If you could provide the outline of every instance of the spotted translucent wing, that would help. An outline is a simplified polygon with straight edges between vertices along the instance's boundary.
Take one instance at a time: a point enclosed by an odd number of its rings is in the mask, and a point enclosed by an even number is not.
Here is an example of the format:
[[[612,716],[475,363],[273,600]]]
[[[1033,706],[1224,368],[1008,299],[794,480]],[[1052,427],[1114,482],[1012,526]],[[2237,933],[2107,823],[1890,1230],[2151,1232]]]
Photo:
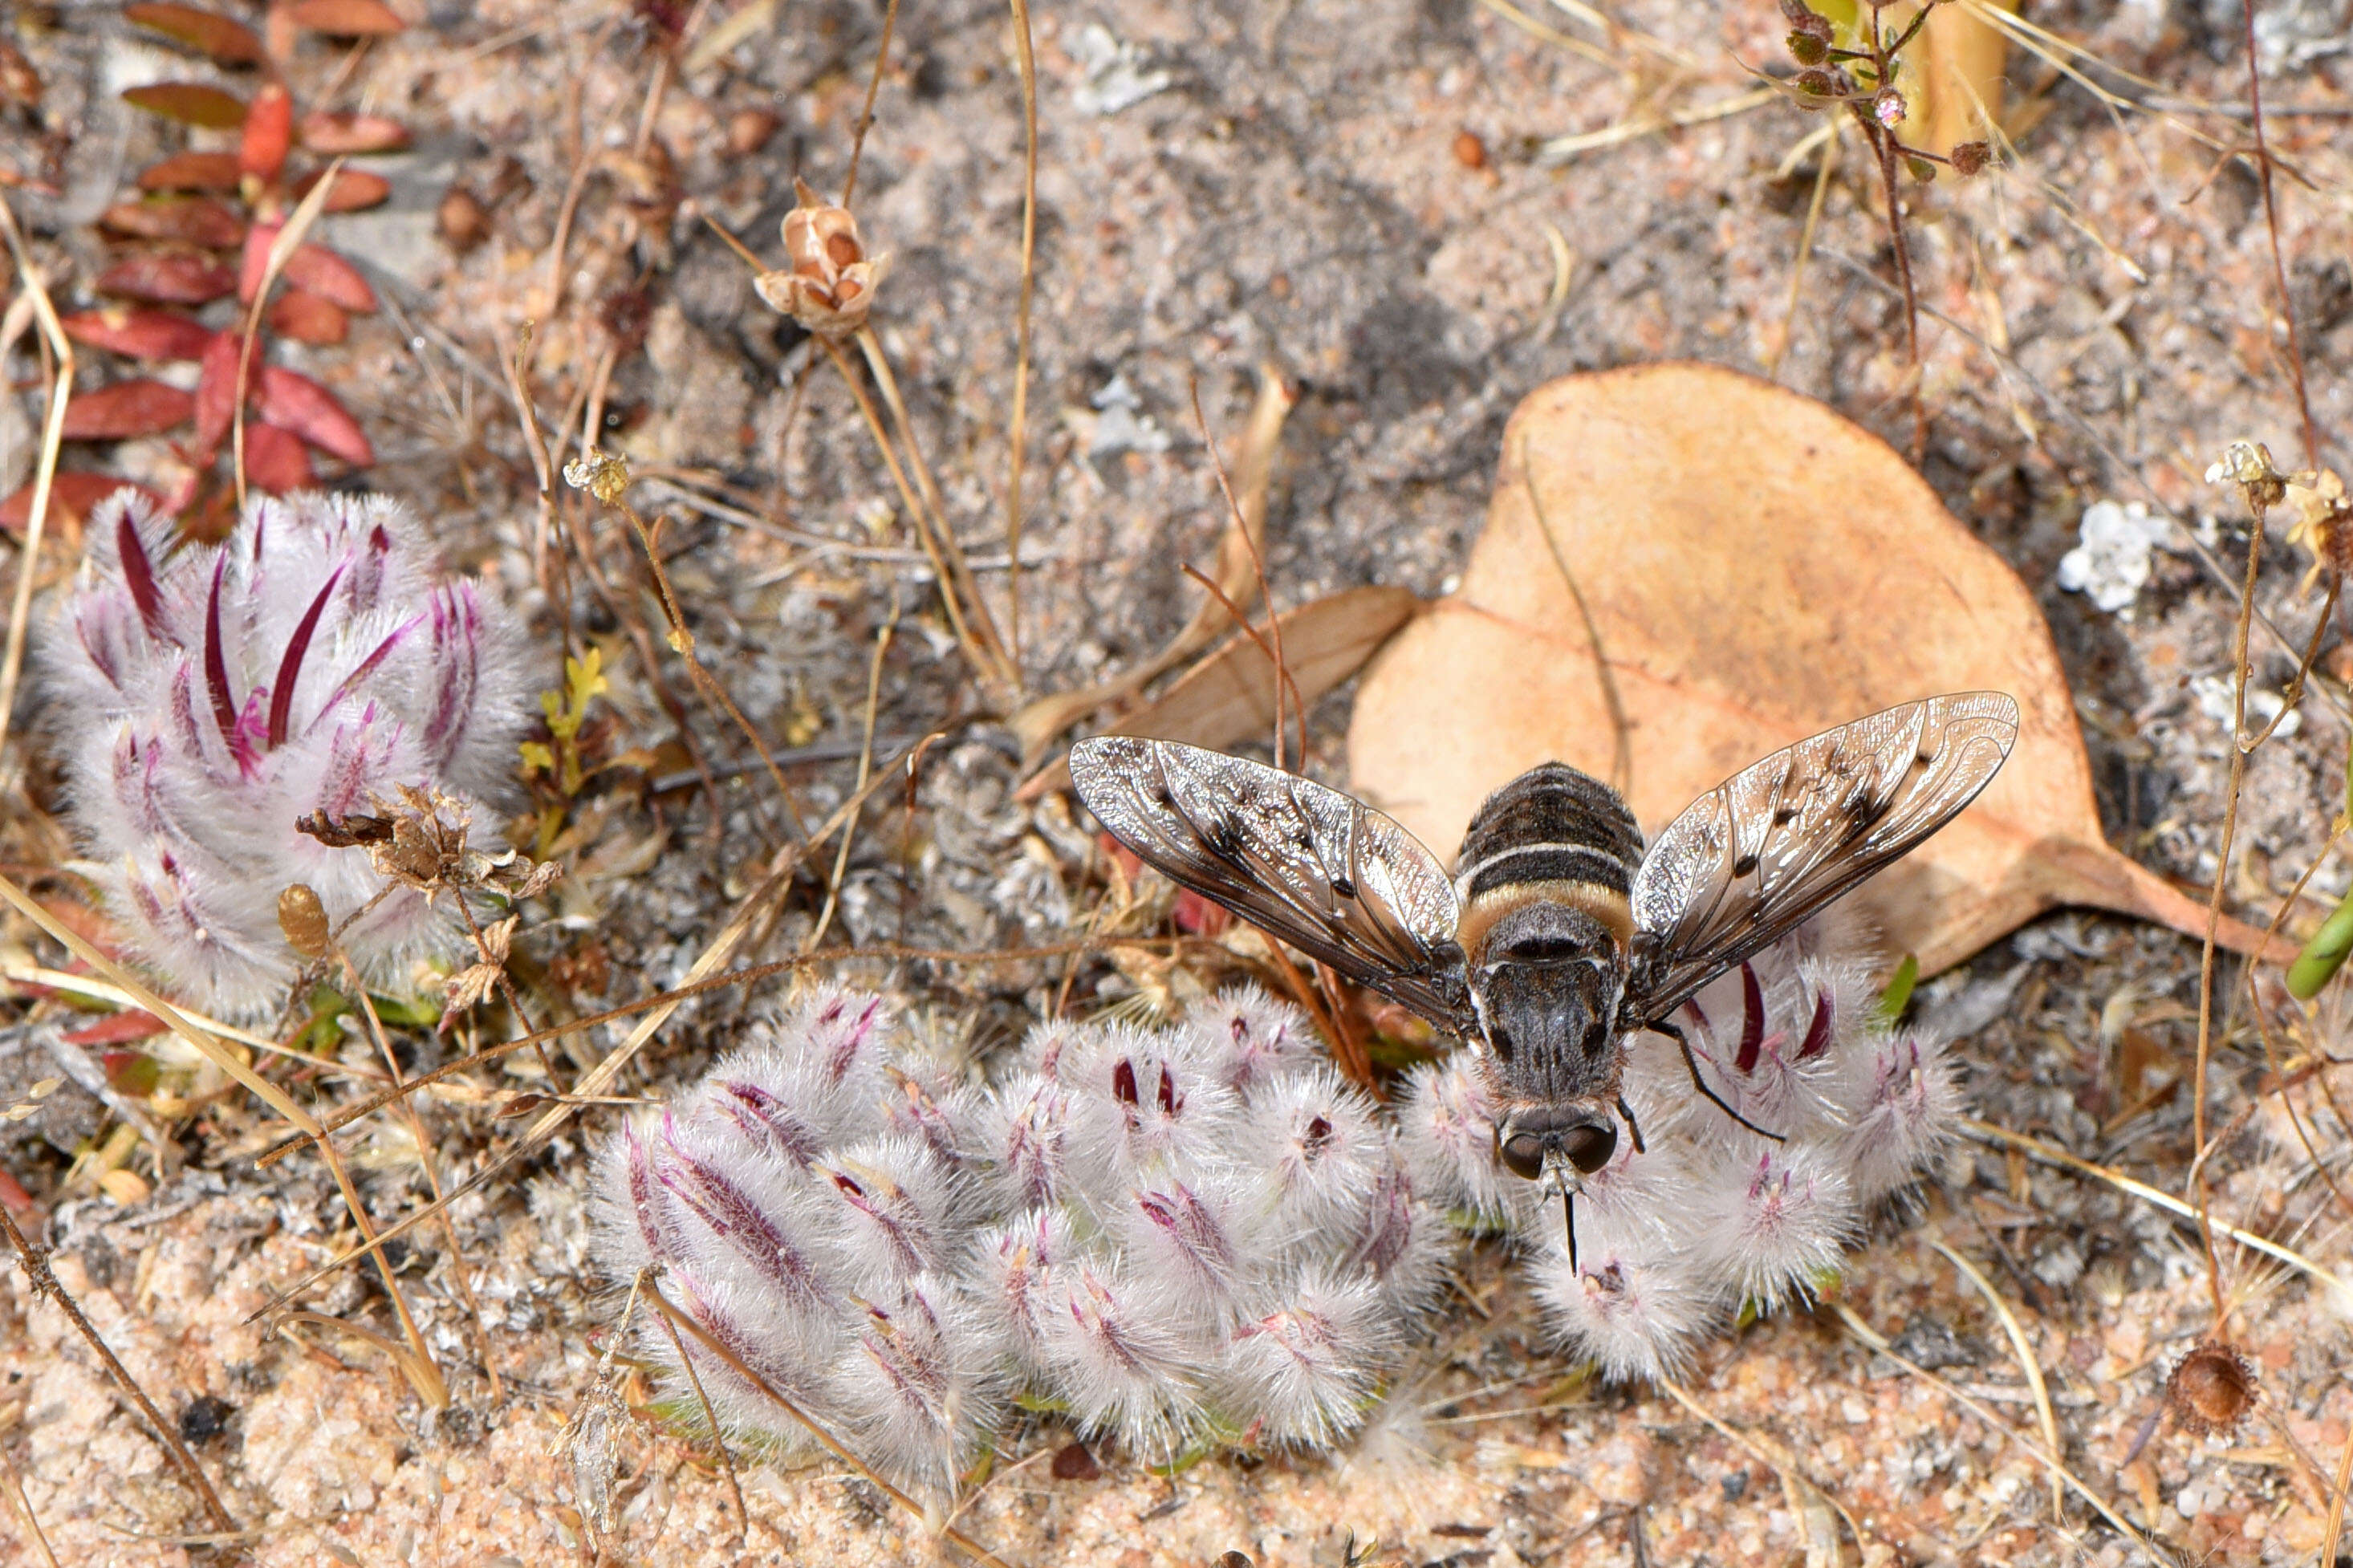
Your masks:
[[[2016,740],[2020,710],[2008,694],[1978,692],[1939,696],[1905,704],[1823,732],[1753,763],[1694,803],[1658,836],[1634,879],[1631,894],[1636,972],[1631,1005],[1646,1023],[1661,1018],[1710,979],[1768,944],[1815,911],[1919,844],[1961,811],[1995,775]]]
[[[1280,770],[1174,742],[1113,735],[1081,742],[1071,749],[1070,766],[1079,797],[1114,837],[1171,879],[1452,1031],[1468,1026],[1462,952],[1455,941],[1460,904],[1440,861],[1392,818],[1346,795]]]

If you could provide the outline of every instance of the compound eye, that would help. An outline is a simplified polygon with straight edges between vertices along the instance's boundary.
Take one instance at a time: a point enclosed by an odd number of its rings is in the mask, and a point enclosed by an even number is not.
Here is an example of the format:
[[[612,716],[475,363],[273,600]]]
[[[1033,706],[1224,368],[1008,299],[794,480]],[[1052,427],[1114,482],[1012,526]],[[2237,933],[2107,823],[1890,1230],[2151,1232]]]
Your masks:
[[[1609,1124],[1587,1124],[1567,1131],[1563,1139],[1564,1150],[1569,1161],[1582,1173],[1590,1174],[1608,1163],[1614,1153],[1618,1139],[1617,1128]]]
[[[1524,1132],[1514,1135],[1503,1142],[1500,1152],[1504,1164],[1514,1173],[1525,1179],[1534,1180],[1540,1176],[1543,1167],[1543,1144],[1535,1135]]]

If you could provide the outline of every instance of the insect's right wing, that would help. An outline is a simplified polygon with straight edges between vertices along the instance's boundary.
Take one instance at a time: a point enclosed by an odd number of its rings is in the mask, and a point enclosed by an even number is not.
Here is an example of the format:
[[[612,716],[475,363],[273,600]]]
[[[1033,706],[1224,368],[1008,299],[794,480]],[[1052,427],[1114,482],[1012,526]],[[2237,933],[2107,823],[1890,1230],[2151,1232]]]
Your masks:
[[[1344,795],[1293,774],[1199,748],[1136,737],[1107,736],[1079,742],[1069,753],[1072,778],[1082,801],[1113,836],[1161,872],[1447,1029],[1460,1032],[1471,1025],[1454,889],[1437,858],[1392,818]]]
[[[1632,1004],[1645,1024],[1662,1018],[1707,981],[1770,943],[1815,911],[1925,840],[1968,805],[2004,763],[2020,730],[2018,703],[2002,692],[1971,692],[1926,698],[1842,725],[1772,754],[1731,777],[1685,810],[1656,838],[1634,879],[1631,896],[1636,971]]]

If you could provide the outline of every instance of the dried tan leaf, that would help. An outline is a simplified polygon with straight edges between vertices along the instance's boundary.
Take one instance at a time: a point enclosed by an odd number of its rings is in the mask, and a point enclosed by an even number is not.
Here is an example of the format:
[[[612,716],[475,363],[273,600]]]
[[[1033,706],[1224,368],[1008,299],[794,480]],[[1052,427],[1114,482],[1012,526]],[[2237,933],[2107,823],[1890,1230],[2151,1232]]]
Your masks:
[[[1237,635],[1169,686],[1159,697],[1111,725],[1105,732],[1141,735],[1217,749],[1271,732],[1276,710],[1276,686],[1266,653],[1249,637]],[[1423,607],[1422,600],[1402,588],[1374,586],[1343,591],[1279,615],[1284,659],[1301,700],[1308,704],[1349,678]],[[1025,801],[1070,785],[1066,760],[1058,760],[1018,791]]]
[[[1238,510],[1221,538],[1214,582],[1234,606],[1248,612],[1258,598],[1258,579],[1253,555],[1263,551],[1267,498],[1281,433],[1296,395],[1271,366],[1262,367],[1259,394],[1229,475]],[[1207,594],[1187,626],[1154,657],[1107,682],[1037,700],[1014,715],[1009,725],[1022,744],[1025,765],[1033,765],[1063,731],[1099,709],[1127,698],[1213,644],[1233,620],[1228,609]]]
[[[1891,447],[1815,401],[1720,367],[1661,364],[1563,378],[1530,394],[1508,426],[1498,486],[1460,590],[1409,626],[1365,678],[1349,733],[1355,787],[1442,854],[1451,851],[1484,794],[1529,767],[1554,757],[1607,778],[1617,739],[1593,647],[1597,634],[1629,725],[1630,804],[1651,832],[1732,772],[1793,741],[1908,699],[1985,688],[2017,697],[2023,728],[2009,764],[1976,804],[1933,839],[1852,896],[1894,952],[1914,952],[1928,973],[1954,963],[2050,907],[2087,903],[2203,933],[2204,905],[2109,847],[2103,836],[2071,694],[2040,611],[2023,583],[1955,518]],[[2241,952],[2261,948],[2262,933],[2226,919],[2220,940]],[[1589,633],[1563,571],[1566,565],[1593,616]]]

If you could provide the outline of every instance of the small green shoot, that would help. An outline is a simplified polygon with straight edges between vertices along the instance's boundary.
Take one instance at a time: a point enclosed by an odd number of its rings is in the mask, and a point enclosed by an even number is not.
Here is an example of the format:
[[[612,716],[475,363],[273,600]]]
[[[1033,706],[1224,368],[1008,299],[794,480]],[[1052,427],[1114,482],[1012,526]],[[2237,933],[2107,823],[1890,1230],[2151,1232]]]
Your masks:
[[[2308,1001],[2333,977],[2353,952],[2353,891],[2348,891],[2289,966],[2286,980],[2287,990],[2299,1001]],[[2353,747],[2348,747],[2344,811],[2336,826],[2341,834],[2353,820]]]
[[[1897,1023],[1907,1009],[1918,982],[1920,968],[1916,954],[1907,952],[1889,982],[1878,1005],[1882,1017],[1891,1025]]]

